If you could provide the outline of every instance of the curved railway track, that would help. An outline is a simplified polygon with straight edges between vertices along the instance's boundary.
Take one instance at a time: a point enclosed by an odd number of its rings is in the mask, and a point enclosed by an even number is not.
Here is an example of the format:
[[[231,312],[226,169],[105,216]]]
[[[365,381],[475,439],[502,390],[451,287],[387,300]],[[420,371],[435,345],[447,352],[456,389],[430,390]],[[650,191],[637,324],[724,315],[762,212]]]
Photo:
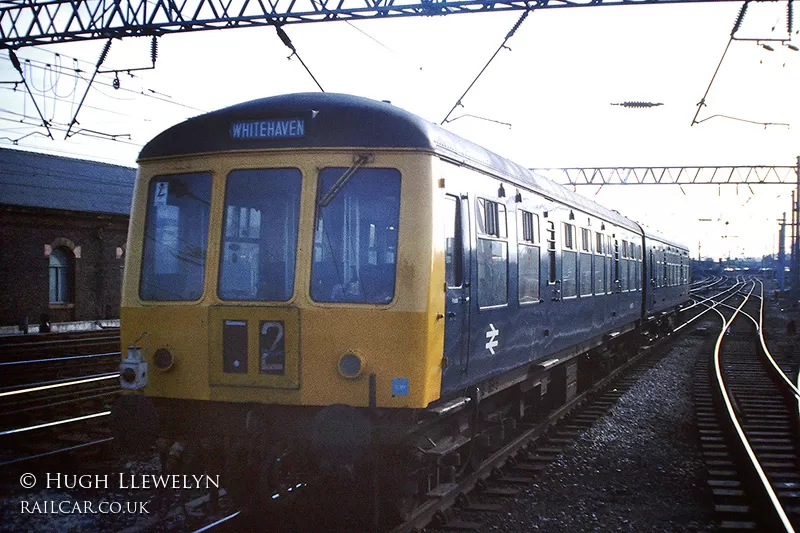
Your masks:
[[[699,365],[695,390],[701,444],[709,475],[708,483],[712,491],[721,526],[726,529],[792,532],[800,526],[800,486],[797,399],[800,395],[790,376],[790,369],[776,362],[770,353],[763,335],[764,287],[760,281],[737,281],[735,295],[706,304],[720,317],[720,328],[710,355]]]

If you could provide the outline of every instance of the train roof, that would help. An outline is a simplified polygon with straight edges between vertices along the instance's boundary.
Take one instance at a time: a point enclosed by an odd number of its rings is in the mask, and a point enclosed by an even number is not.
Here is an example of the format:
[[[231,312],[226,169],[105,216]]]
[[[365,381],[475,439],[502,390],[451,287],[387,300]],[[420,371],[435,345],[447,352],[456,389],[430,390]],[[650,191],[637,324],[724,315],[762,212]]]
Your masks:
[[[649,241],[656,241],[684,252],[688,255],[689,251],[688,247],[684,244],[678,242],[671,238],[666,236],[658,231],[644,225],[642,225],[645,236]]]
[[[456,135],[422,118],[389,103],[356,96],[328,93],[300,93],[263,98],[235,105],[189,119],[166,130],[144,146],[139,156],[140,161],[155,158],[228,151],[276,148],[397,148],[425,150],[503,177],[512,183],[529,188],[549,198],[595,215],[640,234],[642,230],[638,224],[513,162]]]

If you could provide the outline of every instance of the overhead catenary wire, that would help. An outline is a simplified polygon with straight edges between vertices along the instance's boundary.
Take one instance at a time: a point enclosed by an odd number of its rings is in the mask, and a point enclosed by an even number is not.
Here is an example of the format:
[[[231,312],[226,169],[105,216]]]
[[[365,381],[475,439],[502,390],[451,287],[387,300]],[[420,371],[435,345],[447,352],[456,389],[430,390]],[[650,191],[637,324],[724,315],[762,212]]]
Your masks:
[[[170,96],[150,88],[142,87],[141,90],[130,89],[125,87],[120,87],[118,91],[139,95],[199,112],[204,112],[207,110],[194,107],[190,105],[177,101]],[[59,66],[60,71],[59,76],[66,76],[85,81],[89,81],[85,77],[81,75],[85,71],[77,67],[70,69],[67,67]],[[48,64],[43,61],[32,59],[25,59],[25,62],[30,64],[32,68],[39,68],[46,69]],[[101,81],[104,73],[100,72],[98,77],[95,81],[95,86],[99,84],[105,87],[113,87],[112,83]],[[83,60],[65,56],[77,63],[88,63]],[[107,97],[118,100],[129,100],[102,93]],[[131,73],[125,72],[132,78],[140,78]],[[71,93],[65,96],[56,95],[62,99],[73,95]],[[3,82],[6,83],[21,83],[19,82]]]
[[[92,88],[98,74],[102,74],[100,68],[106,59],[111,45],[110,38],[106,43],[95,66],[91,79],[87,80],[81,75],[81,69],[75,68],[72,73],[65,70],[59,70],[59,76],[66,72],[70,75],[76,77],[76,85],[77,83],[77,78],[87,82],[86,90],[66,129],[65,139],[78,134],[86,135],[97,138],[105,138],[116,141],[126,137],[130,139],[130,135],[126,133],[119,134],[115,133],[108,133],[92,129],[84,128],[73,134],[74,125],[78,124],[77,117],[85,102],[89,92]],[[185,107],[198,111],[203,111],[170,100],[166,100],[155,95],[155,91],[150,90],[151,94],[146,94],[143,89],[139,94]],[[155,64],[157,53],[157,42],[154,40],[151,44],[151,61]],[[44,86],[40,92],[44,96],[48,91]],[[50,64],[46,63],[44,69],[52,69]],[[109,86],[118,88],[113,82]]]
[[[117,142],[133,146],[140,147],[140,143],[125,141],[120,138],[127,137],[130,139],[130,134],[110,134],[82,128],[73,133],[72,136],[80,135],[92,138]],[[27,123],[22,120],[16,120],[0,117],[0,120],[8,121],[19,124],[24,124],[33,127],[40,127],[40,125]],[[68,130],[66,125],[60,126],[56,123],[49,125],[53,131],[64,132]],[[28,134],[16,139],[8,139],[16,146],[21,139],[31,136]],[[71,152],[62,152],[66,154]]]
[[[472,118],[476,119],[495,123],[506,126],[510,129],[512,128],[512,124],[510,123],[477,115],[471,114],[463,114],[449,120],[448,122],[453,122],[459,119],[464,118]]]
[[[139,114],[132,114],[92,105],[84,104],[84,108],[90,109],[109,114],[130,119],[140,120],[146,122],[151,120]],[[0,112],[3,112],[23,117],[27,116],[9,109],[0,108]],[[12,88],[0,86],[0,91],[9,91],[14,92],[16,91]],[[50,123],[57,123],[59,122],[51,118]]]
[[[697,105],[697,109],[690,125],[691,126],[698,124],[697,118],[702,108],[706,105],[705,101],[709,93],[715,79],[719,71],[736,33],[740,27],[744,18],[750,0],[746,0],[739,12],[732,28],[728,42],[706,90],[703,96]]]
[[[23,114],[16,113],[10,110],[0,109],[1,112],[22,117],[18,120],[15,120],[0,116],[0,120],[3,120],[17,123],[32,127],[39,127],[39,124],[33,124],[24,121],[28,117]],[[100,138],[106,137],[111,138],[126,137],[131,138],[130,134],[110,134],[94,130],[82,128],[72,135],[76,135],[80,132],[89,132],[93,133]],[[57,131],[67,131],[68,124],[55,121],[50,121],[50,129]]]
[[[14,67],[18,72],[21,78],[21,80],[30,96],[39,115],[43,125],[47,131],[47,136],[53,140],[52,133],[50,129],[50,125],[42,113],[25,78],[21,65],[14,51],[15,50],[9,50],[9,57]]]
[[[746,0],[742,6],[733,25],[728,42],[703,96],[697,105],[697,109],[690,125],[690,127],[704,122],[714,118],[723,118],[757,125],[761,125],[765,127],[772,126],[782,126],[791,127],[788,123],[771,122],[755,121],[723,114],[715,114],[700,120],[697,120],[702,108],[706,106],[706,99],[723,63],[733,41],[737,40],[736,34],[740,28],[745,16],[750,0]],[[787,4],[789,4],[787,27],[791,34],[792,23],[791,0]],[[767,50],[773,50],[769,46],[763,45]]]
[[[772,126],[784,126],[788,127],[792,126],[788,123],[774,122],[765,122],[755,121],[727,115],[721,114],[716,114],[694,122],[694,123],[699,124],[714,118],[724,118],[728,119],[757,125],[761,125],[765,127]]]
[[[107,56],[111,46],[112,39],[109,38],[104,47],[97,62],[93,75],[89,82],[82,98],[66,131],[65,140],[70,137],[70,133],[74,124],[77,124],[77,116],[86,98],[94,80]]]
[[[132,116],[105,108],[86,104],[87,92],[92,88],[110,99],[132,101],[135,97],[121,99],[98,89],[98,87],[115,87],[109,80],[101,81],[103,72],[98,69],[108,54],[109,44],[107,43],[98,61],[91,79],[83,76],[80,63],[87,63],[76,58],[45,50],[55,55],[52,61],[42,61],[34,59],[24,59],[24,72],[33,75],[33,69],[41,69],[44,83],[41,87],[28,88],[28,92],[38,109],[36,95],[48,101],[48,93],[52,96],[53,104],[50,111],[54,114],[49,120],[40,113],[40,117],[48,130],[47,137],[53,139],[50,129],[59,122],[55,120],[57,103],[73,96],[72,105],[74,110],[74,99],[79,79],[88,84],[78,109],[83,107],[118,116],[129,117]],[[129,133],[112,133],[101,131],[98,127],[74,129],[77,122],[77,111],[73,114],[70,110],[71,123],[64,123],[64,128],[55,128],[54,130],[67,131],[65,139],[75,135],[80,135],[96,139],[117,141],[133,145],[138,144],[124,142],[124,139],[132,139]],[[166,95],[142,86],[141,90],[121,89],[125,92],[200,112],[204,110],[178,102]],[[6,135],[2,139],[17,145],[24,139],[36,134],[28,132],[16,133],[1,129]],[[59,94],[58,87],[63,77],[75,79],[67,95]],[[34,127],[42,127],[26,122],[27,114],[15,112],[4,108],[2,112],[22,117],[19,123]],[[157,56],[157,42],[151,43],[151,59],[154,63]],[[11,81],[3,83],[14,84],[13,88],[0,85],[6,90],[17,91],[16,85],[24,81]],[[72,61],[72,68],[63,65],[62,58]],[[146,118],[140,116],[131,118],[137,118],[146,122]],[[126,71],[132,79],[138,77]],[[13,64],[13,59],[8,57]]]
[[[83,136],[76,136],[71,139],[78,139],[72,147],[68,150],[55,148],[48,146],[45,153],[53,155],[67,157],[73,159],[77,158],[81,159],[92,160],[97,162],[121,166],[129,166],[131,161],[127,158],[114,156],[113,154],[109,157],[94,154],[91,151],[81,150],[86,147],[85,143],[79,142]],[[141,144],[122,141],[113,141],[139,147]],[[32,145],[26,145],[20,144],[20,146],[26,146],[25,150],[29,150],[35,147]]]
[[[463,99],[483,74],[502,49],[507,48],[506,44],[514,35],[521,25],[526,19],[529,14],[535,8],[530,8],[525,10],[508,33],[499,47],[473,80],[464,92],[458,99],[444,118],[440,123],[442,125],[448,122],[449,118],[456,108],[463,105],[462,103]]]

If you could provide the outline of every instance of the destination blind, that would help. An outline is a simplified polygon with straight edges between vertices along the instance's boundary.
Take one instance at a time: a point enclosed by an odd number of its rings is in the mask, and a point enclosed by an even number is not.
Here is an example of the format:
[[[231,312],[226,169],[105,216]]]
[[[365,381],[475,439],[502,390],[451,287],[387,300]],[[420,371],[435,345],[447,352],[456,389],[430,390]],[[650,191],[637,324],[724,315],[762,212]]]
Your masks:
[[[297,138],[304,137],[305,131],[305,121],[302,119],[275,119],[271,120],[259,120],[235,122],[231,124],[230,133],[232,139],[267,139],[290,138]]]

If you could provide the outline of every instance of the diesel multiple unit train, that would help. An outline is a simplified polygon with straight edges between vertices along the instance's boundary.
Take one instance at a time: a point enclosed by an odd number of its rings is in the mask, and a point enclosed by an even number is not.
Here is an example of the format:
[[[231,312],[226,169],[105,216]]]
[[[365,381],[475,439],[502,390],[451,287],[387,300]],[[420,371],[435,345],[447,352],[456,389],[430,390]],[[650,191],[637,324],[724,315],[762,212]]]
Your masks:
[[[128,238],[121,315],[122,344],[129,347],[121,365],[121,384],[127,392],[113,409],[118,442],[149,446],[158,437],[165,455],[172,458],[184,451],[222,470],[228,491],[243,501],[267,502],[330,471],[373,480],[383,506],[395,513],[466,470],[501,444],[518,421],[568,401],[644,337],[667,327],[689,295],[689,249],[389,103],[343,95],[315,93],[263,98],[193,118],[160,134],[141,150]]]

